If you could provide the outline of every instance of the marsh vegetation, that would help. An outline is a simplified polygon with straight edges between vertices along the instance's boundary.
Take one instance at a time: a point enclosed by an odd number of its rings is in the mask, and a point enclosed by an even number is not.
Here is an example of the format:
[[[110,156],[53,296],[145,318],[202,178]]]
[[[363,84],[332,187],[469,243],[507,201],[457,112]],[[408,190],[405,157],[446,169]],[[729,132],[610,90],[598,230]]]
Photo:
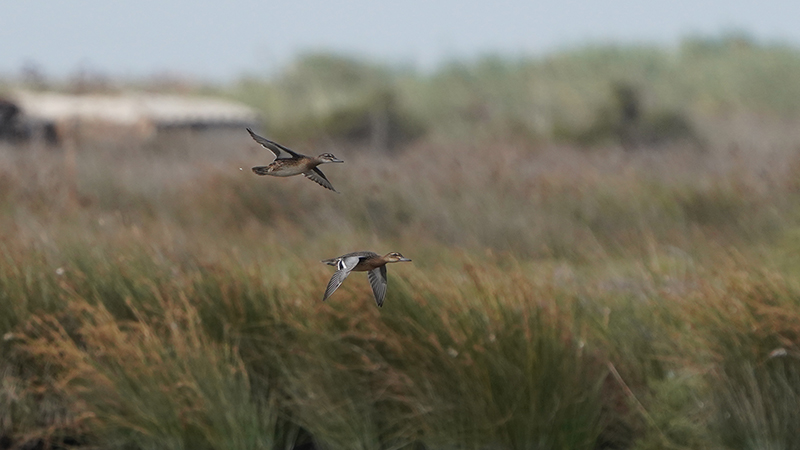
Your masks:
[[[0,150],[0,448],[75,445],[108,449],[289,449],[306,444],[325,449],[399,449],[800,448],[796,430],[800,420],[800,226],[800,120],[798,114],[800,56],[796,51],[731,41],[688,43],[677,60],[693,68],[681,79],[659,49],[588,49],[533,62],[491,60],[455,65],[425,76],[374,68],[376,92],[393,91],[388,107],[398,138],[376,153],[362,135],[340,134],[324,119],[337,103],[351,111],[368,101],[358,91],[370,83],[307,79],[292,72],[271,82],[252,79],[219,90],[262,108],[267,126],[297,151],[329,150],[347,162],[327,171],[340,196],[298,178],[256,178],[248,169],[270,157],[245,134],[219,139],[199,132],[151,142],[83,141],[73,148],[74,164],[61,150],[31,145]],[[675,140],[626,148],[612,137],[587,144],[564,138],[591,126],[594,114],[613,103],[613,89],[621,80],[637,88],[647,111],[671,111],[689,122],[698,141]],[[319,260],[361,249],[401,252],[415,262],[391,269],[386,305],[377,309],[367,282],[345,283],[330,301],[319,302],[332,271]],[[600,71],[613,57],[630,65],[617,74]],[[781,96],[765,87],[779,81]],[[734,80],[726,91],[718,80]]]

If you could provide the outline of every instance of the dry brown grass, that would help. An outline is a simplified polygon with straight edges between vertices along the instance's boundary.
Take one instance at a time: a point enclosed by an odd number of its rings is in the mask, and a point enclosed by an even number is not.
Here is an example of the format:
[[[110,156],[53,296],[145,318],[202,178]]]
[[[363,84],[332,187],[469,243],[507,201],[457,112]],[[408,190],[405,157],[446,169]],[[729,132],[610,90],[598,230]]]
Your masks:
[[[326,148],[348,163],[322,167],[341,196],[301,178],[257,178],[248,168],[269,158],[245,136],[213,142],[194,135],[149,144],[83,145],[76,147],[75,172],[65,171],[65,153],[34,148],[1,150],[0,168],[0,334],[0,433],[19,445],[43,437],[106,447],[285,448],[309,438],[325,448],[531,448],[533,442],[544,447],[743,448],[769,443],[795,448],[789,425],[796,422],[798,332],[795,277],[797,163],[791,138],[760,149],[763,161],[744,148],[733,154],[720,137],[704,154],[678,148],[631,154],[615,148],[592,151],[508,141],[457,146],[421,141],[393,158],[341,147]],[[390,268],[388,301],[382,310],[374,307],[367,281],[355,273],[325,305],[318,301],[331,271],[318,260],[357,249],[404,252],[414,263]]]

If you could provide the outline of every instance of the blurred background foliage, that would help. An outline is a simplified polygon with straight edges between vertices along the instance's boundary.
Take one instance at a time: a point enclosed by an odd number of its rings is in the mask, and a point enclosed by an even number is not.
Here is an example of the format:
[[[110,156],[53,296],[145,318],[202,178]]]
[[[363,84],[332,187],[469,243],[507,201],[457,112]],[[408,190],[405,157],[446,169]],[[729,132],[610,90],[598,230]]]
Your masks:
[[[229,449],[796,449],[800,371],[800,51],[786,46],[758,44],[742,35],[687,39],[677,48],[607,46],[570,50],[539,58],[486,57],[449,63],[429,72],[386,66],[342,55],[307,54],[273,77],[250,74],[225,87],[163,79],[130,83],[89,76],[63,83],[31,76],[27,88],[111,92],[134,87],[160,92],[227,96],[261,111],[265,135],[306,154],[330,150],[347,163],[324,167],[339,196],[301,178],[256,178],[248,169],[272,157],[242,130],[177,132],[142,140],[72,138],[55,147],[40,143],[0,144],[0,448]],[[386,305],[376,308],[364,274],[353,274],[327,303],[319,300],[332,271],[318,260],[355,250],[400,251],[414,262],[390,267]]]
[[[800,110],[796,100],[800,94],[800,54],[792,47],[756,43],[744,35],[735,34],[712,38],[687,38],[676,48],[637,46],[590,47],[566,51],[539,58],[506,58],[489,55],[470,61],[452,61],[430,72],[374,64],[347,56],[324,54],[306,54],[272,79],[249,75],[222,91],[263,111],[265,124],[277,137],[298,139],[333,138],[359,140],[386,149],[428,133],[439,139],[489,138],[558,139],[590,145],[604,143],[637,146],[681,140],[698,141],[696,121],[706,118],[746,113],[796,117]]]

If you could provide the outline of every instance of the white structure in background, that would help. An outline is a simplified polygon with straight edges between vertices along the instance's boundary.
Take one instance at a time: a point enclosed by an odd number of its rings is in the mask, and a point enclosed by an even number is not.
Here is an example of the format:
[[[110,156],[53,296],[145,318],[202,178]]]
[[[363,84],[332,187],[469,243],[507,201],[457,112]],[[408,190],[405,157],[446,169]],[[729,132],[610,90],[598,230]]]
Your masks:
[[[35,135],[37,128],[53,127],[57,132],[59,138],[73,133],[90,134],[125,131],[126,135],[137,135],[145,139],[164,129],[201,129],[254,127],[259,121],[259,115],[253,108],[237,102],[218,98],[170,95],[134,92],[104,95],[96,94],[75,95],[51,92],[15,91],[9,98],[19,109],[23,118],[33,129],[31,134]]]

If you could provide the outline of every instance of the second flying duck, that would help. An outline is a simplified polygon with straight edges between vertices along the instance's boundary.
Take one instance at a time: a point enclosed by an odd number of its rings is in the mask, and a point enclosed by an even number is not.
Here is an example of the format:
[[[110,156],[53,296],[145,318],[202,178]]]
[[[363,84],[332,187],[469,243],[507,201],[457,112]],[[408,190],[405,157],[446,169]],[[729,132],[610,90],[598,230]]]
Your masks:
[[[334,258],[323,260],[323,263],[336,267],[337,271],[333,275],[328,284],[323,298],[323,302],[334,293],[352,271],[368,271],[368,279],[373,291],[375,301],[380,308],[383,304],[387,288],[387,276],[386,263],[408,262],[412,261],[396,251],[383,256],[369,251],[359,251],[350,253]]]

